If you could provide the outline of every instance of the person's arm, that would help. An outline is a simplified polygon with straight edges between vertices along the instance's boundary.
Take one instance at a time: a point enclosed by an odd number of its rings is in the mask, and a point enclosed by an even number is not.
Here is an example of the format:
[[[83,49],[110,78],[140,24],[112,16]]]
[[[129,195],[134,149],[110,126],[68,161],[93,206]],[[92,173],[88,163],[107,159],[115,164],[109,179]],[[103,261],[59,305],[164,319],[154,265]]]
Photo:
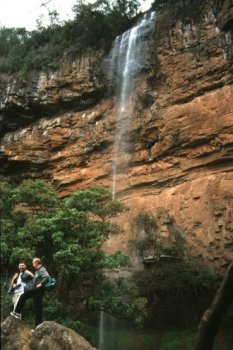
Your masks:
[[[15,273],[15,274],[12,279],[10,287],[11,286],[13,288],[15,288],[17,284],[17,279],[19,275],[19,273]]]
[[[32,272],[28,270],[25,270],[25,272],[28,276],[31,280],[34,276]]]
[[[10,285],[8,289],[8,294],[12,294],[13,293],[15,288],[17,284],[16,284],[18,276],[18,273],[16,273],[11,280]]]
[[[46,269],[45,268],[41,268],[40,275],[41,280],[40,283],[36,285],[36,288],[40,288],[44,286],[50,276],[49,275]]]

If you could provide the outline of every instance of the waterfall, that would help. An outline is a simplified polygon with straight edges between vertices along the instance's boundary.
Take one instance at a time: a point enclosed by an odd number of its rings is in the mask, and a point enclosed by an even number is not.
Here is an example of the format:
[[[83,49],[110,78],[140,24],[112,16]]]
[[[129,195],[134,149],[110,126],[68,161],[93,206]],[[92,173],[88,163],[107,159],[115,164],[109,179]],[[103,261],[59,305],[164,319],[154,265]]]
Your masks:
[[[104,311],[100,311],[99,328],[99,334],[98,349],[100,350],[104,350],[104,336],[105,320],[105,315]]]
[[[112,344],[115,344],[118,340],[118,332],[117,330],[118,328],[116,324],[116,319],[114,316],[110,315],[103,311],[100,311],[99,320],[99,334],[98,349],[101,350],[106,350],[110,348],[111,349],[113,348]]]
[[[113,176],[112,185],[112,198],[115,199],[117,172],[125,170],[130,159],[130,144],[129,135],[131,122],[134,109],[134,105],[132,93],[134,89],[139,73],[145,68],[150,67],[150,59],[148,51],[148,47],[153,27],[155,16],[155,12],[145,14],[136,26],[116,38],[112,49],[105,62],[108,69],[108,77],[110,84],[115,88],[117,104],[115,121],[116,119],[113,153],[113,159],[112,172]],[[110,328],[113,334],[115,333],[115,320],[106,320],[106,313],[100,310],[99,323],[99,336],[98,349],[103,350],[106,346],[105,332]],[[121,156],[124,160],[120,159]]]
[[[155,18],[155,14],[154,12],[148,13],[140,20],[136,26],[126,32],[122,35],[117,37],[114,43],[113,47],[107,60],[107,64],[109,68],[108,78],[112,85],[114,85],[116,89],[117,107],[114,145],[113,150],[113,164],[112,171],[113,175],[112,192],[112,197],[115,198],[117,173],[125,170],[130,159],[130,135],[129,135],[134,107],[132,92],[133,92],[138,76],[142,69],[150,66],[148,50],[148,46]]]

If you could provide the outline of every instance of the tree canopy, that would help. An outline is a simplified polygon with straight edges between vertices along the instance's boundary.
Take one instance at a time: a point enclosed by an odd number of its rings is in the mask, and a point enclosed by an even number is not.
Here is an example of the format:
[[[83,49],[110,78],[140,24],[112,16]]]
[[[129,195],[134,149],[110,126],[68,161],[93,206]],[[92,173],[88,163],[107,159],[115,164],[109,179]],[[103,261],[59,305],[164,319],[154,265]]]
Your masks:
[[[65,310],[73,305],[77,305],[76,315],[80,315],[85,309],[101,309],[119,313],[121,317],[134,317],[138,324],[142,319],[143,308],[146,302],[146,298],[141,298],[135,285],[131,283],[129,288],[128,282],[108,280],[103,270],[127,265],[128,257],[124,253],[118,252],[110,256],[106,255],[102,249],[103,242],[108,238],[109,234],[117,234],[120,229],[111,219],[126,210],[125,206],[117,200],[112,200],[110,192],[105,188],[97,186],[75,192],[65,199],[59,199],[58,195],[51,185],[41,180],[26,180],[16,187],[4,182],[0,182],[1,238],[1,264],[3,276],[9,276],[14,270],[20,260],[25,259],[30,264],[33,257],[40,257],[49,271],[58,279],[57,300]],[[116,283],[119,288],[116,296]]]
[[[25,73],[31,70],[52,69],[56,69],[63,57],[72,59],[79,56],[88,48],[95,49],[108,49],[115,37],[123,32],[131,26],[139,11],[140,5],[138,0],[115,0],[111,1],[103,0],[98,0],[93,3],[86,4],[79,1],[74,7],[75,19],[60,24],[58,16],[55,10],[49,13],[50,19],[50,26],[44,27],[39,19],[37,30],[29,32],[24,28],[0,28],[0,72],[18,72]]]

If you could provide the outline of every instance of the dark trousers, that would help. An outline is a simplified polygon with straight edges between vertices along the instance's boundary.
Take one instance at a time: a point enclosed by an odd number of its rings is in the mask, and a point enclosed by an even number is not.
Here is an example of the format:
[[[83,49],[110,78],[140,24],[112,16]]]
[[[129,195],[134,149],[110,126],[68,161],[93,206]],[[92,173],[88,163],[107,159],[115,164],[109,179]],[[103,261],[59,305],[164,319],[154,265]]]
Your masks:
[[[40,288],[32,291],[27,291],[22,294],[19,299],[15,308],[15,312],[21,314],[22,310],[27,299],[32,298],[33,298],[34,303],[35,315],[35,326],[36,326],[42,323],[43,319],[42,314],[42,301],[44,293],[44,289]]]

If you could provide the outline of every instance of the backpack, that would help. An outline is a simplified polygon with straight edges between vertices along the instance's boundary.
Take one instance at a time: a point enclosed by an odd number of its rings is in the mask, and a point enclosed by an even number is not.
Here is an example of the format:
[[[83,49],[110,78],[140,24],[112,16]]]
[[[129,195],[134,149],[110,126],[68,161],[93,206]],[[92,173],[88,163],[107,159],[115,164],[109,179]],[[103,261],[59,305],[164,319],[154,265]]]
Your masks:
[[[49,277],[47,281],[44,286],[45,290],[47,291],[51,291],[55,288],[56,284],[56,279],[53,277]]]

